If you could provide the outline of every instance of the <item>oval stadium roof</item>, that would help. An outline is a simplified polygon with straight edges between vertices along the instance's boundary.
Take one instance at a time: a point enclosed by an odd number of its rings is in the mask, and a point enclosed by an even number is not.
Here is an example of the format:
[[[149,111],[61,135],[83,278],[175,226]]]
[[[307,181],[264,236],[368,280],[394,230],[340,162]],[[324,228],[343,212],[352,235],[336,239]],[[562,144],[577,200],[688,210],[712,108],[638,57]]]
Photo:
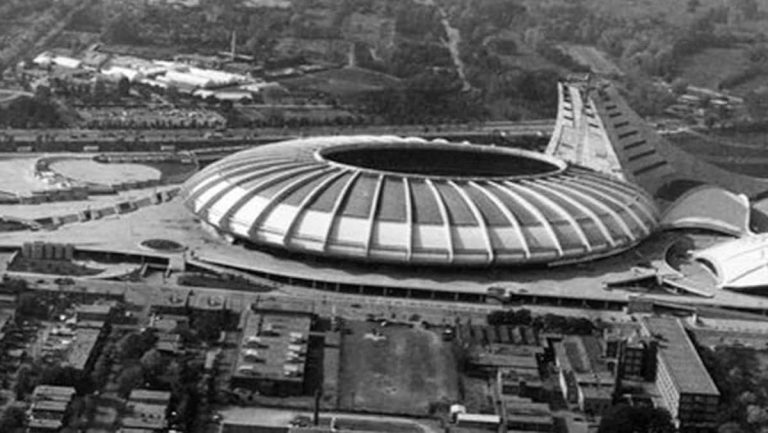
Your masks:
[[[468,266],[550,264],[586,260],[619,252],[639,243],[657,227],[658,213],[651,199],[637,187],[585,169],[569,166],[556,158],[521,150],[389,136],[337,136],[300,139],[257,147],[228,156],[200,171],[183,185],[185,206],[218,231],[253,243],[298,252],[383,263]]]

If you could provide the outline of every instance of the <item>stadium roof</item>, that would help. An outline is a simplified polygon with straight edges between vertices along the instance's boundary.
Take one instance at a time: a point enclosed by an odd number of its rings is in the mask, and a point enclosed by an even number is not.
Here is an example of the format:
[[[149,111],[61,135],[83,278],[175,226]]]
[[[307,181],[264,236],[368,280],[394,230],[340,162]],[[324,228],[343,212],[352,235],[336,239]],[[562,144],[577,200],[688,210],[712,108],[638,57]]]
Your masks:
[[[717,280],[718,286],[722,288],[739,289],[759,288],[768,286],[768,233],[762,233],[719,243],[705,249],[694,252],[693,257],[698,261],[705,264]]]
[[[201,219],[226,234],[258,244],[307,253],[375,262],[410,264],[481,266],[500,264],[555,263],[577,261],[613,254],[635,245],[648,236],[657,225],[658,213],[651,199],[637,187],[588,170],[570,166],[552,157],[527,151],[390,136],[339,136],[300,139],[246,150],[223,159],[202,170],[184,185],[185,204]]]

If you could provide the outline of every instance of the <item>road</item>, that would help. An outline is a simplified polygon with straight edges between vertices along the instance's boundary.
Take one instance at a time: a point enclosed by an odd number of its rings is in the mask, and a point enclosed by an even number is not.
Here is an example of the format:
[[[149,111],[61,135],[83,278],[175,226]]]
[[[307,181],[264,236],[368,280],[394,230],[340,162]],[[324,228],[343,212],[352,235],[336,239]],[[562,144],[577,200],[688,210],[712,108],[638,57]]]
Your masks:
[[[354,127],[325,126],[298,128],[263,128],[253,129],[241,128],[222,131],[199,129],[109,130],[85,129],[8,129],[0,131],[0,141],[12,139],[17,143],[36,143],[40,141],[50,141],[84,142],[91,141],[117,141],[121,139],[130,142],[137,138],[146,142],[157,141],[182,141],[186,140],[205,141],[229,141],[253,138],[261,139],[294,137],[316,135],[365,134],[426,135],[443,136],[488,134],[511,135],[522,135],[551,134],[554,127],[554,120],[549,119],[515,122],[502,121],[471,124],[405,125],[353,126]]]
[[[476,304],[478,303],[395,298],[369,295],[356,295],[322,291],[287,285],[281,285],[275,290],[267,292],[245,291],[198,287],[178,286],[170,279],[161,284],[122,282],[102,280],[80,280],[76,278],[76,287],[84,287],[102,293],[124,293],[128,302],[137,305],[149,305],[160,299],[166,299],[174,293],[186,293],[191,290],[198,296],[209,296],[224,297],[229,300],[228,305],[233,311],[240,312],[258,300],[286,303],[296,303],[309,307],[318,315],[328,317],[337,316],[352,320],[365,320],[372,316],[393,321],[412,322],[426,321],[432,324],[453,324],[458,319],[464,322],[484,323],[489,312],[511,308],[495,304]],[[536,314],[545,314],[549,313],[572,317],[583,317],[611,322],[624,322],[632,319],[624,312],[537,305],[527,305],[519,308],[525,308]],[[25,274],[17,276],[29,277],[33,289],[50,289],[57,286],[53,283],[53,277]]]

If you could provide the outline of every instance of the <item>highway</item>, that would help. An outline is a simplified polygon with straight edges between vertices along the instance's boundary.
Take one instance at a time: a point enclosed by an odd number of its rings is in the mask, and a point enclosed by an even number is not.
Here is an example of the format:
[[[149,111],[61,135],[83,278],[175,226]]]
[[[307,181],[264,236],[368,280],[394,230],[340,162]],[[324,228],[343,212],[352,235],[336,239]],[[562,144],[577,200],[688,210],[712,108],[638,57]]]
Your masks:
[[[279,128],[271,127],[248,129],[243,128],[222,130],[200,129],[153,129],[149,130],[113,129],[8,129],[0,131],[0,142],[11,140],[18,144],[49,142],[68,142],[119,141],[132,142],[139,141],[150,142],[215,141],[237,141],[245,139],[281,139],[317,135],[368,134],[377,135],[386,134],[435,137],[442,136],[446,137],[496,134],[503,136],[550,135],[554,127],[554,119],[544,119],[518,122],[503,121],[463,124],[413,125],[330,126]]]

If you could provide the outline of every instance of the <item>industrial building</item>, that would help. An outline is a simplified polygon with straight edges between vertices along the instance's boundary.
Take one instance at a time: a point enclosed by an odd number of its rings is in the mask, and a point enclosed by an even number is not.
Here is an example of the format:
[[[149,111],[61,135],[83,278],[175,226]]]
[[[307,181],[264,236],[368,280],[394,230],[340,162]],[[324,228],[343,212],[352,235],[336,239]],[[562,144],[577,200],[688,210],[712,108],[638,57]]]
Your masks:
[[[681,432],[706,432],[715,427],[720,394],[697,352],[680,319],[672,318],[651,317],[642,319],[642,327],[644,335],[654,338],[658,343],[657,352],[657,366],[655,380],[663,407],[667,409],[678,426]]]
[[[39,385],[34,390],[32,396],[32,402],[28,411],[27,433],[54,433],[60,430],[64,424],[73,399],[75,395],[75,389],[71,387],[66,387],[46,385]]]
[[[231,379],[231,386],[252,389],[266,395],[299,395],[304,393],[306,358],[312,318],[311,314],[300,312],[260,310],[247,310],[242,314],[240,327],[242,333],[237,360],[234,364]]]
[[[609,367],[603,355],[604,351],[601,341],[593,336],[567,336],[562,340],[553,344],[560,388],[564,399],[569,402],[578,404],[581,411],[595,415],[599,415],[612,405],[613,397],[616,387],[616,378],[614,372]]]

